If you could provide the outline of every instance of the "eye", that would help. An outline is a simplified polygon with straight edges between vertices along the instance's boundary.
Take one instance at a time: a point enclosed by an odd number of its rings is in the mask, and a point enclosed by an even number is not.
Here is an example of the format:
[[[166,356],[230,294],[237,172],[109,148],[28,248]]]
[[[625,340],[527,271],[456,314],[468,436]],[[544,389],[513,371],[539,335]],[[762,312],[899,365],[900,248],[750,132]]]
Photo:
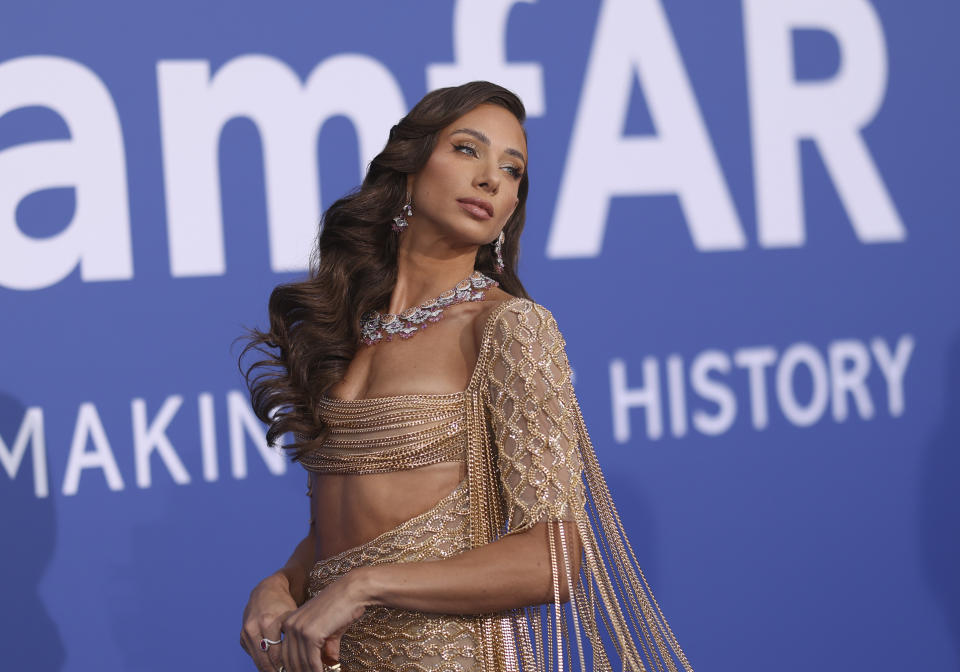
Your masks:
[[[523,173],[522,169],[518,168],[517,166],[511,165],[504,166],[506,171],[515,179],[519,179],[522,177]]]
[[[474,156],[478,156],[478,154],[475,146],[471,144],[467,143],[462,143],[458,144],[454,144],[454,150],[469,155]]]

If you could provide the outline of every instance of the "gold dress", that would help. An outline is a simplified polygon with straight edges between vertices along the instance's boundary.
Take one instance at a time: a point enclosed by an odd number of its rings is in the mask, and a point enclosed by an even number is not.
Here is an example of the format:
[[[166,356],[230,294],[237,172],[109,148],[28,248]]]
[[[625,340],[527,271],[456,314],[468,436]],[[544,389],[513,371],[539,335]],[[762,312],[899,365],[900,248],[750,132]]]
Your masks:
[[[512,298],[497,306],[487,319],[477,364],[466,390],[450,394],[405,395],[348,401],[325,398],[319,410],[329,432],[321,445],[302,459],[306,469],[321,473],[361,474],[389,472],[454,461],[466,462],[466,478],[431,508],[363,544],[317,562],[307,578],[310,598],[357,565],[439,560],[525,530],[542,521],[575,521],[582,545],[580,568],[567,603],[560,602],[561,581],[572,574],[571,546],[562,525],[547,525],[554,591],[553,603],[490,614],[443,615],[372,606],[342,637],[340,661],[344,672],[476,672],[578,670],[646,670],[693,671],[650,591],[625,534],[586,431],[571,381],[563,338],[550,311],[528,299]]]

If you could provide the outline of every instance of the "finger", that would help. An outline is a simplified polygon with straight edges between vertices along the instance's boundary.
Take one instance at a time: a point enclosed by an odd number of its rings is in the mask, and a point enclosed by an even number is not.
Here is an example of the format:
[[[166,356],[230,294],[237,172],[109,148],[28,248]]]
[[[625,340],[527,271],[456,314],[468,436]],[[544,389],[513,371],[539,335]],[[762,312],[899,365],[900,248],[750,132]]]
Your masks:
[[[319,642],[312,645],[306,653],[308,654],[308,669],[312,672],[322,672],[325,670],[323,654],[322,653],[324,642]]]
[[[281,650],[283,665],[286,672],[299,672],[298,657],[297,648],[298,650],[298,639],[294,629],[286,620],[281,624],[284,640],[284,645]]]
[[[267,672],[269,668],[265,668],[262,658],[262,652],[259,646],[259,640],[255,644],[249,635],[245,633],[241,637],[241,646],[248,655],[250,656],[258,670],[262,672]]]
[[[301,626],[296,629],[296,648],[295,653],[296,657],[295,662],[296,668],[296,672],[322,672],[322,662],[320,667],[315,667],[312,658],[312,650],[318,648],[308,638]]]
[[[285,646],[286,642],[283,642],[278,645],[271,645],[267,653],[267,657],[269,662],[269,670],[272,672],[278,672],[284,665],[282,655],[282,651]]]
[[[265,670],[276,672],[280,666],[280,654],[283,636],[281,630],[281,617],[270,617],[264,620],[261,625],[262,638],[281,643],[274,644],[267,641],[267,649],[264,651],[260,646],[260,641],[257,642],[258,657],[261,660]]]
[[[291,638],[288,633],[285,633],[284,642],[280,650],[280,656],[282,668],[285,672],[293,672],[293,667],[291,664],[291,652],[293,643]]]
[[[258,670],[265,672],[271,672],[273,669],[267,656],[261,645],[261,640],[265,637],[261,633],[265,630],[261,624],[251,621],[244,624],[241,639],[244,650],[250,655]],[[275,636],[265,635],[271,639],[278,640],[280,636]]]
[[[254,641],[254,635],[252,631],[255,626],[248,624],[244,624],[241,633],[240,642],[241,640],[241,645],[248,654],[253,657],[257,648]]]
[[[341,635],[334,635],[327,639],[324,643],[322,648],[323,664],[330,666],[334,665],[340,661],[340,651]]]
[[[297,638],[297,647],[295,652],[296,656],[295,662],[296,668],[296,672],[315,672],[310,659],[310,645],[301,631]],[[322,667],[316,669],[322,672]]]
[[[270,645],[270,652],[265,652],[257,648],[256,650],[256,654],[251,656],[258,670],[262,672],[275,672],[277,668],[274,667],[270,659],[270,655],[276,645]]]
[[[264,632],[263,636],[257,640],[255,644],[252,648],[254,652],[252,657],[259,670],[270,672],[277,670],[277,666],[274,666],[273,659],[277,654],[276,649],[281,646],[280,642],[276,644],[263,641],[269,639],[275,641],[282,640],[279,632],[275,633],[271,632]]]

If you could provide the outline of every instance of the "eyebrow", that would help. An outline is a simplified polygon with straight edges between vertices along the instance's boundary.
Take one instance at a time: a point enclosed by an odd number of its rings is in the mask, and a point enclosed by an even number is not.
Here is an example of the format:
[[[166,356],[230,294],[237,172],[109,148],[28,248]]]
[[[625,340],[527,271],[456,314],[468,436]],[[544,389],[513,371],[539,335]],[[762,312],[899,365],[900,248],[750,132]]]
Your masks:
[[[459,133],[465,133],[475,138],[485,145],[490,146],[491,142],[487,135],[478,130],[469,128],[461,128],[451,132],[450,136]],[[526,159],[522,152],[516,149],[507,147],[504,152],[521,160],[526,164]]]

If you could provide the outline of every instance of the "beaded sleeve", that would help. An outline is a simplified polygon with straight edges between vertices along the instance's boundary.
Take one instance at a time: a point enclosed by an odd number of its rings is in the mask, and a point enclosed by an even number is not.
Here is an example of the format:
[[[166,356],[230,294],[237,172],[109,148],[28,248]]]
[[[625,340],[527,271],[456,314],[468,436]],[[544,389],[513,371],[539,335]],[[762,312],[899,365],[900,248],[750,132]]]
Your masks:
[[[508,532],[521,531],[544,519],[575,521],[575,512],[583,509],[579,475],[582,470],[578,452],[575,418],[571,401],[573,394],[564,340],[551,313],[530,303],[519,309],[505,311],[497,321],[493,335],[488,378],[491,422],[494,432],[498,466],[505,503]]]
[[[554,601],[548,605],[534,605],[503,615],[491,638],[502,652],[490,669],[543,671],[557,669],[692,672],[639,566],[594,453],[573,388],[564,339],[551,312],[527,299],[513,299],[500,311],[490,327],[488,349],[481,358],[486,370],[484,390],[500,504],[487,520],[487,529],[499,528],[499,535],[517,533],[546,520]],[[575,528],[579,544],[570,538]],[[569,601],[561,602],[562,593],[569,595]]]

